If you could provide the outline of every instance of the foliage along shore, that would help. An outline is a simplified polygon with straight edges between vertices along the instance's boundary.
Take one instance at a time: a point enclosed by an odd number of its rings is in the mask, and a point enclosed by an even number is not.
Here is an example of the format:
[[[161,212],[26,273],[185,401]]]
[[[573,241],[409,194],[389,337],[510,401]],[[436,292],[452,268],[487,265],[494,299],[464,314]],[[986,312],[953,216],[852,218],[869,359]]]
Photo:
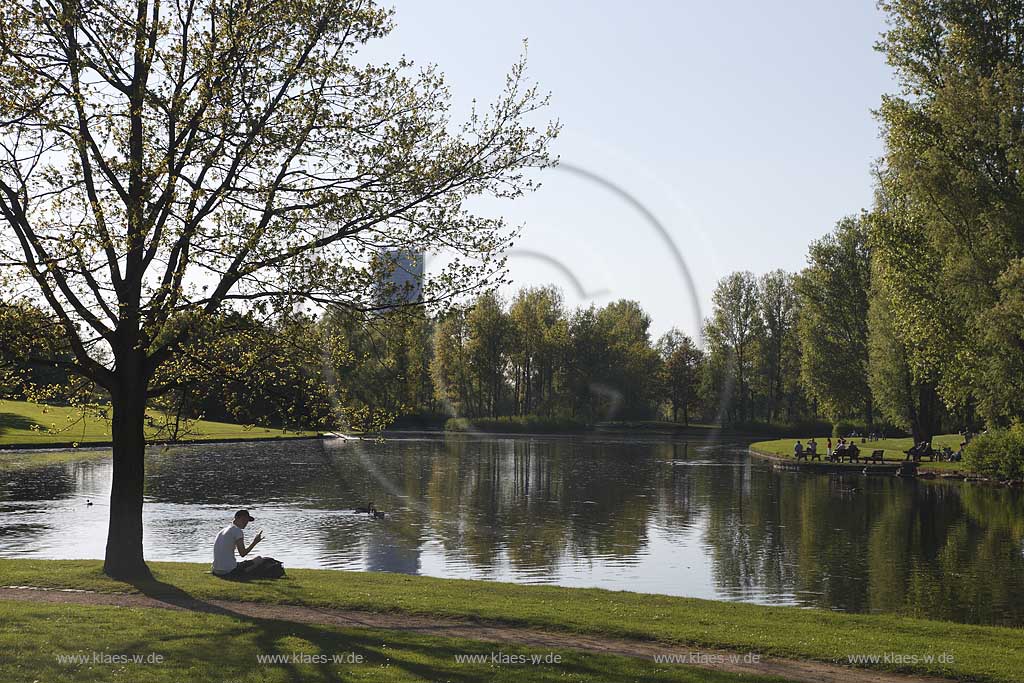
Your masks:
[[[578,434],[592,432],[620,432],[667,433],[705,436],[726,430],[714,425],[700,424],[688,424],[658,420],[613,421],[590,422],[566,418],[548,417],[528,415],[524,416],[501,416],[493,418],[475,418],[457,417],[448,419],[444,424],[444,432],[467,433],[479,432],[484,433],[547,434]]]
[[[656,434],[665,433],[703,438],[724,436],[735,437],[776,436],[781,437],[806,433],[805,425],[767,424],[763,423],[743,423],[722,425],[692,422],[688,424],[664,420],[626,420],[590,422],[564,418],[527,415],[523,416],[501,416],[494,418],[477,418],[455,417],[447,419],[443,424],[443,431],[469,433],[476,432],[491,433],[575,434],[593,432],[612,432]],[[818,428],[827,423],[810,423]]]

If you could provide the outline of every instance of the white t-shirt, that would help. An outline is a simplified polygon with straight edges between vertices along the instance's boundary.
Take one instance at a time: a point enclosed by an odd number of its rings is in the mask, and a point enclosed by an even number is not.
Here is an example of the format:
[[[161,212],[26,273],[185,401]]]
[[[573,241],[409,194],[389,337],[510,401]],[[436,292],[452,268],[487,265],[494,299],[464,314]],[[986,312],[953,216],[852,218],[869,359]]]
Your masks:
[[[243,539],[243,530],[232,523],[220,531],[215,541],[214,548],[214,559],[212,567],[212,573],[220,575],[227,574],[236,568],[237,564],[235,557],[236,542]]]

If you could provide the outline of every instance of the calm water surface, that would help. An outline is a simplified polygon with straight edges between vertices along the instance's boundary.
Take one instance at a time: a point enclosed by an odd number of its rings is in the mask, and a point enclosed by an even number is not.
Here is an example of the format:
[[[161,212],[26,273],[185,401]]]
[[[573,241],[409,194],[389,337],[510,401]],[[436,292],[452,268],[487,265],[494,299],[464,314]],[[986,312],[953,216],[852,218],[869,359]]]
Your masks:
[[[1020,491],[984,486],[867,476],[778,472],[747,456],[745,445],[702,444],[629,437],[471,437],[409,434],[380,441],[342,441],[190,446],[148,454],[145,515],[147,559],[210,562],[213,538],[240,506],[251,510],[266,536],[258,551],[284,560],[287,566],[350,569],[605,588],[706,598],[819,607],[854,612],[896,612],[968,622],[1024,625],[1024,498]],[[0,474],[0,557],[102,558],[105,541],[112,462],[101,460]],[[389,516],[375,521],[351,510],[371,500]]]

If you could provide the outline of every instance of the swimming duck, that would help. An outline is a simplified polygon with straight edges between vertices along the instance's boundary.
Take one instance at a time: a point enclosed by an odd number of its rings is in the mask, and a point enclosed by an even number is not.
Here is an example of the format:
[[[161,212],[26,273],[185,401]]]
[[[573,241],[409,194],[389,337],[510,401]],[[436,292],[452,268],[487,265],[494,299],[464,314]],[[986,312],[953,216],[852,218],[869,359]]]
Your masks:
[[[87,499],[86,504],[86,506],[91,506],[94,504],[90,501],[92,500]]]

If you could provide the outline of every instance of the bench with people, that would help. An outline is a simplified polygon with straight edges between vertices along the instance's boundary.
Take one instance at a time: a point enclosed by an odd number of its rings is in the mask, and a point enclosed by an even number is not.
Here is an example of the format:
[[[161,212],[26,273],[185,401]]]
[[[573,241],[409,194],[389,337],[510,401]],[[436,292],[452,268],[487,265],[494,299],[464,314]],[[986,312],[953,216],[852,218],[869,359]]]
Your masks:
[[[943,447],[939,455],[940,459],[945,462],[961,462],[963,455],[963,445],[962,443],[958,451],[954,451],[948,446]]]
[[[921,459],[926,457],[934,463],[936,452],[928,441],[923,441],[904,451],[906,455],[905,460],[913,460],[913,462],[920,462]]]
[[[818,445],[813,436],[804,446],[798,439],[794,446],[794,459],[798,460],[821,460],[821,456],[818,450]]]
[[[793,450],[794,459],[798,461],[823,460],[834,462],[859,462],[863,461],[884,462],[884,450],[875,450],[869,455],[861,456],[861,449],[851,440],[840,438],[833,450],[830,438],[824,456],[818,451],[818,443],[812,438],[805,445],[799,439],[795,442]]]
[[[846,460],[850,462],[859,462],[860,456],[860,450],[853,441],[848,442],[845,438],[840,438],[834,450],[825,459],[834,462],[842,462]]]

